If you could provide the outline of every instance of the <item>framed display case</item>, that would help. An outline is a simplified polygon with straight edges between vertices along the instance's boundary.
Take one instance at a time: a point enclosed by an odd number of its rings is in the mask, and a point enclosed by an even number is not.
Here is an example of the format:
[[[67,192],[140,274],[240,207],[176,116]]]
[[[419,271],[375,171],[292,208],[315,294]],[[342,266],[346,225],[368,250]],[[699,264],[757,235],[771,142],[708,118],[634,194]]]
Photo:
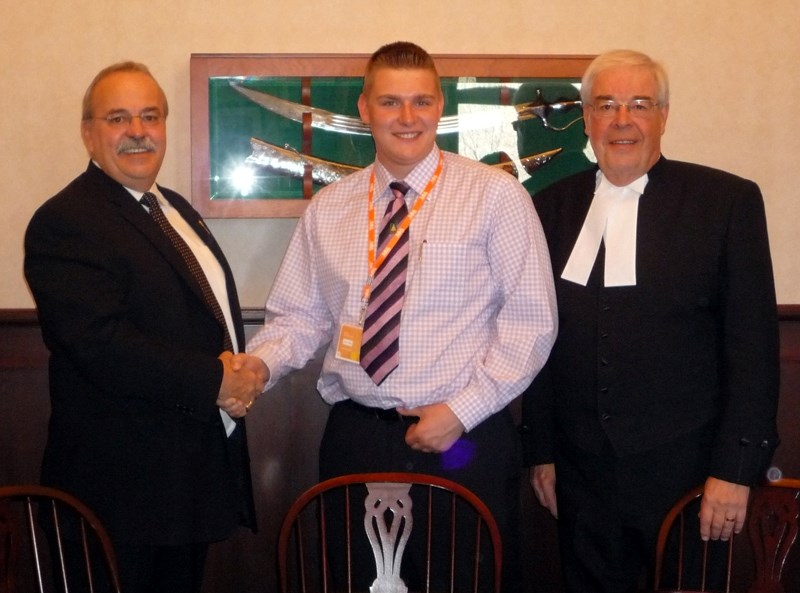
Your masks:
[[[374,161],[374,145],[367,126],[361,122],[356,108],[368,55],[296,54],[236,55],[198,54],[191,55],[192,203],[205,217],[296,217],[302,213],[308,200],[323,186]],[[589,165],[579,94],[579,79],[592,56],[468,55],[434,55],[445,98],[445,107],[436,142],[442,148],[501,167],[518,177],[533,192],[550,182]]]

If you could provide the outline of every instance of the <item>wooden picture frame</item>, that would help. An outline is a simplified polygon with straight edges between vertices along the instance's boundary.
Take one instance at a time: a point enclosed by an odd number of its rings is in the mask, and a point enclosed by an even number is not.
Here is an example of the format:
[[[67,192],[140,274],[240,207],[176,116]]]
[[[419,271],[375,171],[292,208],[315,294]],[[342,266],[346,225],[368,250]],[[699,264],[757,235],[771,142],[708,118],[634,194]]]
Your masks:
[[[316,108],[357,118],[356,102],[368,55],[340,54],[192,54],[190,62],[191,93],[192,203],[203,216],[211,218],[299,217],[318,186],[311,173],[311,166],[306,163],[302,177],[276,173],[273,167],[257,180],[265,186],[252,193],[234,185],[236,167],[261,135],[274,135],[265,144],[286,149],[293,155],[308,156],[346,165],[363,166],[372,160],[364,146],[372,137],[318,129],[311,113]],[[462,88],[465,80],[474,87],[493,87],[498,108],[514,107],[516,94],[524,85],[537,90],[560,84],[571,85],[574,93],[581,76],[593,56],[482,55],[433,55],[448,99],[448,88]],[[311,108],[295,120],[258,105],[239,89],[268,84],[270,96],[280,96],[296,110],[299,104]],[[572,144],[582,143],[582,124],[571,128]],[[573,109],[570,125],[580,118],[580,109]],[[558,101],[562,97],[554,95],[546,101]],[[450,100],[445,109],[445,116],[453,105]],[[445,144],[455,141],[452,135],[444,140]],[[495,98],[486,103],[494,110]],[[454,105],[461,112],[463,101]],[[345,155],[352,147],[353,157]],[[504,121],[504,135],[509,132]],[[318,100],[329,102],[320,106]],[[499,150],[500,160],[505,153]]]

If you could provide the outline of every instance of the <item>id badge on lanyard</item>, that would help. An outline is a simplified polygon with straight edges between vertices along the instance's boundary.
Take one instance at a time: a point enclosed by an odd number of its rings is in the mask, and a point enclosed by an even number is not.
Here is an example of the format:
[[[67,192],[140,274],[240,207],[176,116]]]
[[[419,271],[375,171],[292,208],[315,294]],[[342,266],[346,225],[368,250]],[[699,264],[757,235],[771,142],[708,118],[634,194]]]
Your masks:
[[[368,196],[368,252],[369,272],[367,280],[363,288],[358,323],[342,324],[340,328],[335,355],[337,359],[358,364],[360,360],[360,355],[364,322],[371,292],[373,279],[378,269],[402,235],[406,232],[412,221],[419,211],[438,180],[443,168],[443,153],[440,149],[437,168],[427,184],[423,192],[417,197],[412,208],[398,226],[394,234],[387,243],[381,253],[376,255],[376,242],[374,196],[375,174],[374,167],[371,175]]]

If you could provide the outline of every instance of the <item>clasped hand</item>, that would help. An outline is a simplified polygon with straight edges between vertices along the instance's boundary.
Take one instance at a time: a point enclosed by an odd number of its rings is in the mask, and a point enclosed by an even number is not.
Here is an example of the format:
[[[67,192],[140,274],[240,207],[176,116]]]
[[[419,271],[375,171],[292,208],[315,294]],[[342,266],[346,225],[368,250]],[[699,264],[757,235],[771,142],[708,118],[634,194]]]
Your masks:
[[[428,453],[441,453],[449,450],[465,431],[465,427],[446,403],[437,403],[412,409],[398,408],[397,412],[403,416],[418,417],[418,421],[411,424],[406,433],[405,440],[407,445],[413,449]]]
[[[243,353],[235,354],[231,352],[223,352],[218,358],[222,361],[224,371],[217,401],[217,405],[232,417],[237,418],[245,416],[247,412],[264,389],[270,375],[269,370],[266,365],[260,358]]]

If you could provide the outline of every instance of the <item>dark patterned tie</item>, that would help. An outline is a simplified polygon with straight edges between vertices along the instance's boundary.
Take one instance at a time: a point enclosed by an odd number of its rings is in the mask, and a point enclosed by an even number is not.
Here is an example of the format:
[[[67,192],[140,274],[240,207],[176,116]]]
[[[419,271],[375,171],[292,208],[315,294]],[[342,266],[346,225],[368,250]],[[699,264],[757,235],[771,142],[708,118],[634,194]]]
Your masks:
[[[360,363],[376,385],[380,385],[383,381],[399,364],[399,341],[401,312],[405,293],[405,283],[409,249],[408,231],[405,231],[376,272],[372,286],[363,329]],[[390,186],[395,197],[389,204],[383,219],[376,253],[380,253],[408,212],[403,196],[411,188],[403,182],[392,182]]]
[[[179,234],[169,222],[163,212],[156,196],[150,192],[145,192],[141,200],[149,209],[150,214],[183,258],[188,268],[200,287],[207,304],[224,333],[223,344],[223,351],[233,351],[232,342],[224,315],[217,299],[196,257],[190,248]]]

